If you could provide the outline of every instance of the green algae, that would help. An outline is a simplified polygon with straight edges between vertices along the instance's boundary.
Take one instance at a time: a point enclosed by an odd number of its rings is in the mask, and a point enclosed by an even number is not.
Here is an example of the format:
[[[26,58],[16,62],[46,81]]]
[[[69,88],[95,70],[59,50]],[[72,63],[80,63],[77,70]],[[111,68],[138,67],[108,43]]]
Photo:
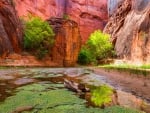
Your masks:
[[[91,95],[91,100],[96,106],[100,106],[100,107],[105,104],[109,104],[112,100],[112,97],[111,97],[113,94],[113,89],[110,87],[106,85],[101,85],[103,86],[98,86],[94,88],[91,89],[91,91],[92,97]]]
[[[19,108],[23,108],[24,107],[29,106],[33,107],[33,109],[27,110],[22,110],[22,112],[20,113],[143,113],[138,111],[118,106],[114,106],[103,109],[99,108],[87,107],[85,103],[87,102],[83,99],[79,98],[76,94],[66,89],[65,89],[63,84],[54,83],[49,81],[38,81],[38,82],[24,86],[17,88],[14,92],[13,96],[8,97],[5,101],[0,103],[0,113],[11,113]],[[36,70],[32,70],[25,72],[21,71],[22,74],[25,75],[32,77],[38,78],[39,77],[43,78],[48,77],[54,77],[61,76],[61,74],[52,74],[46,69],[41,71],[41,69],[34,69]],[[93,95],[93,100],[98,101],[98,106],[99,104],[99,94],[97,97],[96,93],[102,92],[106,94],[110,94],[112,93],[108,93],[110,89],[106,86],[102,88],[96,87],[92,89]]]
[[[9,113],[19,107],[24,106],[32,106],[36,109],[45,109],[49,107],[54,108],[52,107],[57,106],[63,104],[69,105],[70,104],[82,104],[86,101],[80,99],[71,92],[65,89],[49,90],[46,91],[46,90],[48,87],[48,85],[33,84],[31,85],[25,86],[18,89],[17,88],[18,92],[17,91],[16,95],[10,97],[5,100],[5,102],[0,104],[0,113]],[[51,86],[50,84],[49,86]]]
[[[22,113],[141,113],[136,111],[120,107],[111,107],[106,109],[94,108],[91,107],[87,108],[84,103],[85,103],[85,100],[79,98],[74,94],[76,93],[71,92],[64,88],[65,89],[61,89],[49,90],[50,87],[54,87],[54,84],[32,84],[30,85],[24,86],[17,89],[17,91],[15,95],[7,98],[3,103],[0,103],[0,113],[10,113],[20,107],[29,106],[33,106],[34,109],[31,111],[22,111]],[[64,87],[60,85],[60,84],[58,85],[62,87]]]

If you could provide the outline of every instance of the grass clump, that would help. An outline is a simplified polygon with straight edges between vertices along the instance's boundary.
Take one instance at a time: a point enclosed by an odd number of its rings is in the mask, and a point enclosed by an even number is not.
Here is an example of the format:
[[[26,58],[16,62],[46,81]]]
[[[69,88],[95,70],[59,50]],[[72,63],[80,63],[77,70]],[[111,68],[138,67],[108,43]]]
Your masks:
[[[122,64],[112,64],[99,66],[99,67],[109,69],[114,69],[119,71],[128,72],[132,74],[141,75],[146,76],[150,74],[149,68],[150,70],[150,65],[144,65],[138,66],[124,63]]]
[[[48,52],[50,52],[51,47],[53,46],[54,40],[54,33],[51,27],[47,22],[42,20],[41,18],[37,17],[30,17],[30,19],[29,19],[25,22],[24,37],[24,48],[27,50],[31,51],[35,51],[37,57],[40,58],[44,57]]]

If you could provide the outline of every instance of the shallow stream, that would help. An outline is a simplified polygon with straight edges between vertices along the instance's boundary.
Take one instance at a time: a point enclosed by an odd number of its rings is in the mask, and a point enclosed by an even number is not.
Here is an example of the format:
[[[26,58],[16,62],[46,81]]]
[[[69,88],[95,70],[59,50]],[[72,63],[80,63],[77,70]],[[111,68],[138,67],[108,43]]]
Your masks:
[[[120,90],[121,88],[117,84],[113,83],[104,76],[96,74],[91,70],[83,68],[21,68],[17,69],[16,67],[12,69],[6,69],[0,70],[0,113],[142,113],[147,112],[145,113],[150,113],[150,105],[142,100],[131,94]],[[107,86],[111,88],[114,96],[108,99],[105,95],[99,93],[102,93],[100,86]],[[78,86],[80,86],[83,85],[89,90],[85,91],[81,90]],[[69,85],[73,85],[74,89],[71,87],[66,86],[66,81],[68,81]],[[103,101],[110,101],[110,103],[104,104]],[[99,104],[100,102],[103,103],[101,106]],[[96,99],[96,102],[92,101],[92,100]],[[94,87],[96,89],[91,89]],[[103,94],[106,91],[104,90]]]

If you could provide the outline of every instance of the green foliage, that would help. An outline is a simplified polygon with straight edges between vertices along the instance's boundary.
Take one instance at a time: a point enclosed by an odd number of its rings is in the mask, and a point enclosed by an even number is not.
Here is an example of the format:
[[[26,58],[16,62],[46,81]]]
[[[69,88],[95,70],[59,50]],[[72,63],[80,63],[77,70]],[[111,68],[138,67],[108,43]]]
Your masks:
[[[90,50],[84,47],[82,47],[79,54],[78,59],[78,63],[82,64],[83,65],[88,64],[93,61],[93,60]]]
[[[109,104],[112,100],[111,95],[112,97],[113,91],[113,89],[108,86],[104,85],[97,87],[93,89],[92,88],[92,92],[91,101],[97,106],[101,106],[105,104]]]
[[[49,51],[52,46],[54,42],[54,35],[53,31],[51,27],[48,23],[37,17],[30,17],[30,19],[26,22],[24,34],[24,45],[25,49],[30,50],[34,50],[36,51],[38,56],[41,57],[43,57],[47,52],[45,51]]]
[[[48,50],[46,50],[46,49],[42,47],[38,49],[37,53],[37,57],[38,59],[42,59],[47,53],[48,55]]]
[[[87,45],[90,50],[92,53],[96,58],[97,59],[102,59],[110,57],[112,57],[114,53],[112,44],[111,44],[109,35],[107,34],[102,33],[100,30],[98,30],[93,33],[91,35],[88,41],[87,40]]]
[[[79,55],[78,60],[80,64],[89,64],[87,63],[92,62],[96,63],[97,60],[101,60],[106,58],[113,57],[115,53],[114,52],[112,44],[111,44],[109,35],[107,34],[102,33],[100,30],[98,30],[91,34],[90,38],[89,36],[89,39],[82,49],[81,50]]]

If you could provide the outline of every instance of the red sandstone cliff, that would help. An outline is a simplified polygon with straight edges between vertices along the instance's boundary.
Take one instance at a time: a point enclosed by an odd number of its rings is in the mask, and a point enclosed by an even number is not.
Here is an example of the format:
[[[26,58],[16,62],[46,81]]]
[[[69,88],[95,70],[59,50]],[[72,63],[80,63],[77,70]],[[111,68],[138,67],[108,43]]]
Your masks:
[[[16,9],[18,12],[19,16],[27,16],[28,13],[30,13],[34,15],[37,15],[43,18],[44,19],[48,19],[51,17],[62,17],[66,14],[73,20],[77,22],[79,24],[81,36],[83,40],[84,43],[85,41],[94,30],[99,29],[103,29],[107,21],[107,0],[14,0],[15,2]]]
[[[107,22],[107,16],[108,18],[107,9],[107,0],[67,0],[69,1],[68,5],[69,4],[67,12],[68,15],[69,13],[70,18],[74,20],[79,24],[80,28],[81,35],[83,40],[84,43],[92,32],[98,29],[100,29],[102,30],[105,26]]]
[[[104,32],[111,34],[112,40],[114,42],[117,55],[122,58],[124,58],[131,61],[133,63],[139,64],[144,63],[150,63],[150,1],[148,0],[124,0],[124,2],[119,6],[117,10],[111,17],[106,27],[105,28]]]
[[[13,52],[20,52],[21,48],[22,38],[22,32],[21,27],[18,16],[17,16],[14,8],[12,3],[8,0],[1,0],[0,3],[0,56],[4,55],[5,56],[10,53]]]
[[[79,52],[81,47],[81,37],[79,32],[79,28],[77,23],[73,21],[69,20],[67,20],[59,18],[55,18],[48,20],[48,21],[53,28],[56,35],[55,38],[55,43],[52,52],[52,60],[57,63],[64,66],[74,66],[76,64],[78,57]]]

